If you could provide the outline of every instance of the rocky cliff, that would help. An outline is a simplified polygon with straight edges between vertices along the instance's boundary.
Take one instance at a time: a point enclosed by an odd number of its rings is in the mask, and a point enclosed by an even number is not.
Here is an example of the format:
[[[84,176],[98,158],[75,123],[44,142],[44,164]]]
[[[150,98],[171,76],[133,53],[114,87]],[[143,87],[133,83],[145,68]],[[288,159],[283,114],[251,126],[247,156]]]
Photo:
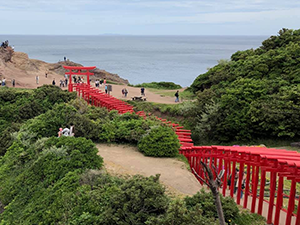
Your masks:
[[[34,59],[30,59],[26,53],[20,52],[16,52],[10,47],[4,48],[0,47],[0,78],[4,77],[8,80],[15,79],[20,86],[29,87],[31,82],[34,81],[35,76],[44,76],[46,72],[50,75],[49,78],[58,80],[63,78],[65,71],[62,65],[77,66],[82,66],[81,64],[75,63],[71,61],[64,61],[56,63],[47,63],[43,61]],[[120,78],[117,74],[113,74],[106,71],[97,68],[93,71],[96,76],[90,76],[92,80],[103,78],[118,83],[124,84],[128,84],[128,80]]]

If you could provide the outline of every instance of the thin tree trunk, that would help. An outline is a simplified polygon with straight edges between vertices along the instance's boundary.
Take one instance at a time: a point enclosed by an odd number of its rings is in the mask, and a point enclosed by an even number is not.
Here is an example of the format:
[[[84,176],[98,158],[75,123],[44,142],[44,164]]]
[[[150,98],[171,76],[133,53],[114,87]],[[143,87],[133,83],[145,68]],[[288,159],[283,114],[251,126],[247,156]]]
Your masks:
[[[213,193],[215,199],[215,203],[218,216],[220,224],[221,225],[226,225],[224,217],[224,215],[221,202],[220,196],[218,191],[215,193]]]

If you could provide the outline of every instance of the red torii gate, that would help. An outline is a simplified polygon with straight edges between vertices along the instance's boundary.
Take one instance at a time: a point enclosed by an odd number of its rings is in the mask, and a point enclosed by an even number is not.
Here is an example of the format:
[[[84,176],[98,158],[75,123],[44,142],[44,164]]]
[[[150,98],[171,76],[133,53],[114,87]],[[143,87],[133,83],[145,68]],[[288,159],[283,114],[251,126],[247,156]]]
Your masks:
[[[89,77],[90,75],[94,75],[94,73],[91,73],[90,70],[92,70],[96,68],[95,66],[91,67],[84,67],[68,66],[62,66],[67,70],[69,70],[69,72],[65,72],[65,74],[69,75],[69,80],[68,91],[71,92],[73,91],[72,76],[73,75],[86,75],[87,77],[87,84],[90,85],[90,81]],[[82,70],[86,70],[86,72],[82,72]]]

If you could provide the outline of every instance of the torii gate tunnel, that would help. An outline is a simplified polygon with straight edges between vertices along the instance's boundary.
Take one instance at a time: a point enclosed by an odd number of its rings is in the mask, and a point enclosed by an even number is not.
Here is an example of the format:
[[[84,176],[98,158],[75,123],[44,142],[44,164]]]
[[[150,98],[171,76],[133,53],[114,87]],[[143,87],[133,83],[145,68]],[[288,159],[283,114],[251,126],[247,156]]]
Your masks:
[[[69,70],[69,72],[65,72],[66,75],[69,75],[69,78],[68,91],[72,92],[73,90],[74,84],[72,82],[72,75],[83,75],[87,76],[87,84],[90,85],[90,75],[94,75],[94,73],[91,73],[90,70],[92,70],[96,68],[95,66],[93,67],[85,67],[67,66],[62,66],[67,70]],[[87,72],[82,72],[85,71]]]
[[[190,130],[185,130],[184,127],[170,121],[156,117],[161,122],[167,124],[173,128],[180,142],[181,146],[179,153],[184,155],[188,159],[190,166],[202,179],[206,180],[200,161],[209,164],[210,168],[218,173],[224,171],[223,182],[220,192],[225,196],[231,196],[237,203],[250,210],[266,217],[268,224],[272,224],[300,225],[300,205],[299,196],[296,196],[296,187],[300,180],[300,153],[281,149],[274,149],[263,147],[218,146],[194,146],[192,142]],[[110,110],[116,110],[121,114],[128,112],[137,114],[145,119],[148,115],[142,111],[134,112],[132,106],[107,94],[102,91],[87,84],[69,84],[69,91],[73,91],[74,86],[78,95],[94,106],[105,107]],[[72,70],[78,70],[78,67],[64,67],[71,70],[67,74],[74,75],[72,74],[89,75],[93,75],[90,73],[72,72]],[[88,70],[95,67],[80,67],[79,71],[84,68]],[[288,202],[287,206],[284,206],[284,197]],[[227,184],[229,178],[231,180],[229,188]],[[265,189],[269,180],[269,190]],[[241,181],[245,180],[244,189]],[[201,184],[202,180],[198,179]],[[245,196],[242,198],[241,193]],[[267,196],[265,192],[269,192]]]

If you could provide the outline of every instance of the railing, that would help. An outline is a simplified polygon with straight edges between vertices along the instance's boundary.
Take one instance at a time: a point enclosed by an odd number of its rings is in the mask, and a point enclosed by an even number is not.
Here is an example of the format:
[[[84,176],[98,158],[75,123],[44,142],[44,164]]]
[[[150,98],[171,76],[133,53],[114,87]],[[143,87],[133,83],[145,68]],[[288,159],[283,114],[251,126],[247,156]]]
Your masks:
[[[286,212],[285,224],[290,225],[294,220],[293,224],[300,225],[300,203],[299,198],[296,198],[296,185],[300,180],[300,155],[298,152],[260,147],[243,147],[235,146],[231,147],[225,146],[194,146],[192,142],[190,130],[186,130],[178,124],[156,117],[160,121],[173,127],[177,135],[181,145],[179,152],[185,156],[188,160],[191,168],[193,168],[199,176],[205,179],[204,173],[200,165],[200,161],[208,163],[211,168],[215,168],[217,173],[224,169],[223,184],[220,191],[224,196],[230,196],[235,199],[236,203],[241,205],[245,208],[249,208],[253,213],[264,214],[267,218],[267,223],[276,225],[280,224],[280,218],[281,212]],[[134,113],[132,106],[101,91],[86,84],[72,84],[71,91],[76,90],[78,95],[94,106],[105,107],[110,110],[116,110],[121,114],[128,112]],[[288,195],[283,193],[284,181],[290,182],[290,187],[287,210],[283,205],[283,198]],[[264,198],[267,177],[270,181],[270,190],[269,199]],[[146,119],[147,115],[143,110],[135,113]],[[294,213],[295,207],[297,201],[298,210]],[[202,180],[198,180],[202,185]]]

